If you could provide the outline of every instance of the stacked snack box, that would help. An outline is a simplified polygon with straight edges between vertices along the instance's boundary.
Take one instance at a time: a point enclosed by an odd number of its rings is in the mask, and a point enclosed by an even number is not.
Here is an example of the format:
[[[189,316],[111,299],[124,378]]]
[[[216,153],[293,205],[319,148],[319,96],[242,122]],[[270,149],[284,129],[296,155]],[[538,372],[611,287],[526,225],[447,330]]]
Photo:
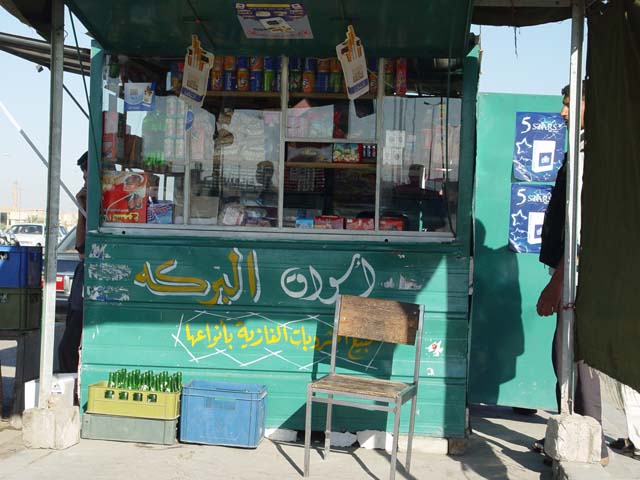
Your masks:
[[[314,229],[344,229],[344,218],[338,216],[330,215],[323,215],[314,217]]]
[[[147,195],[147,188],[148,174],[120,171],[107,171],[103,173],[102,186],[102,203],[106,222],[133,223],[146,223],[147,216],[146,215],[148,196]]]

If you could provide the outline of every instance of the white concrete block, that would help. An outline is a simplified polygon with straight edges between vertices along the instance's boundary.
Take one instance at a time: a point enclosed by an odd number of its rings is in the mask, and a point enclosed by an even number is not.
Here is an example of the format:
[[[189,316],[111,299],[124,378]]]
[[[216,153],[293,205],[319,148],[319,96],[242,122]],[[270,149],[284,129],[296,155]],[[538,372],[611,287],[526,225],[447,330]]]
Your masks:
[[[553,478],[559,480],[604,480],[612,478],[603,466],[599,464],[589,463],[561,462],[554,462],[553,474]]]
[[[273,428],[269,428],[265,430],[265,437],[275,441],[290,442],[295,442],[297,439],[297,430],[281,429]]]
[[[558,462],[573,462],[598,463],[601,458],[601,426],[595,419],[577,414],[571,415],[557,415],[551,416],[548,422],[545,441],[545,453]]]
[[[78,443],[80,439],[80,416],[78,407],[73,407],[69,408],[43,409],[32,409],[26,410],[23,414],[23,426],[22,433],[24,445],[28,448],[65,449]]]
[[[360,447],[367,449],[383,449],[387,451],[391,451],[393,443],[393,438],[392,434],[387,432],[374,430],[366,430],[357,432],[357,439]]]
[[[439,438],[420,436],[415,436],[414,434],[412,449],[413,452],[417,452],[430,454],[447,455],[448,453],[448,440],[445,438]],[[407,451],[408,435],[400,435],[399,440],[398,451],[403,452]]]
[[[357,436],[350,432],[335,432],[331,431],[331,438],[330,442],[331,446],[336,447],[349,447],[353,445],[357,440]]]

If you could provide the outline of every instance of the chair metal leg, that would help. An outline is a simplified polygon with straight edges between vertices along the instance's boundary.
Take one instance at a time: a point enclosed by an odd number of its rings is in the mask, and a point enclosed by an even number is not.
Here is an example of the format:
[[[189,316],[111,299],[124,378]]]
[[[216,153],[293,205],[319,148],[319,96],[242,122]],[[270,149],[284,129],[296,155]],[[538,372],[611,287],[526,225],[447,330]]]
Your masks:
[[[410,471],[411,460],[412,450],[412,444],[414,433],[415,422],[415,418],[417,399],[417,393],[413,396],[412,400],[410,418],[410,422],[408,436],[407,450],[406,457],[405,468],[408,474]]]
[[[333,398],[333,394],[328,394],[329,403],[327,403],[326,421],[325,434],[325,450],[324,459],[326,460],[328,457],[330,452],[331,434],[332,409],[333,405],[332,402]]]
[[[389,480],[394,480],[396,471],[396,465],[397,455],[399,436],[400,414],[401,408],[401,402],[400,398],[396,398],[395,404],[394,415],[394,423],[393,442],[391,459],[390,472]]]
[[[311,425],[312,403],[312,392],[310,384],[307,388],[306,415],[305,420],[305,440],[304,463],[304,477],[309,477],[310,446],[311,438]]]

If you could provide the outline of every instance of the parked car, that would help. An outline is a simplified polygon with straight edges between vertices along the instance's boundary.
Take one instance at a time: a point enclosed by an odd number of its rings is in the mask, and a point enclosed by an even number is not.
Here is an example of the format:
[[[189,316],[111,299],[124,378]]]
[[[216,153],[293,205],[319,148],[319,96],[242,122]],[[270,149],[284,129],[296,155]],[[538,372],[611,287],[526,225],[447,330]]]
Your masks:
[[[9,243],[18,244],[22,246],[44,246],[45,242],[45,225],[41,223],[27,223],[14,225],[6,231],[6,236]],[[62,226],[59,227],[58,242],[59,242],[64,238],[67,233],[66,228]]]
[[[80,260],[79,253],[75,250],[76,230],[74,227],[59,244],[57,250],[56,292],[56,314],[61,315],[66,314],[68,300],[74,275],[75,269]]]

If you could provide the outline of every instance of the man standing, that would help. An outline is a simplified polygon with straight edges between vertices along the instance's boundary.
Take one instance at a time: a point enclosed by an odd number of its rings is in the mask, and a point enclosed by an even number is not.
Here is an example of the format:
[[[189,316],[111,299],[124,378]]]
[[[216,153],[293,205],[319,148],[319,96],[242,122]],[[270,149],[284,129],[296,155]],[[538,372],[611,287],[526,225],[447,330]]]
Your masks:
[[[83,298],[86,219],[82,211],[78,211],[78,217],[75,247],[79,254],[80,260],[75,269],[73,281],[68,301],[65,330],[58,349],[60,373],[74,373],[78,371],[79,357],[79,349],[81,340],[83,324]],[[87,195],[87,167],[88,155],[86,151],[79,159],[77,163],[83,174],[84,185],[76,196],[79,205],[86,213]]]
[[[543,316],[558,315],[552,348],[552,360],[556,376],[559,380],[562,347],[561,338],[562,295],[564,274],[564,244],[566,197],[566,155],[565,161],[558,173],[545,216],[542,232],[542,242],[540,256],[540,261],[552,269],[551,279],[541,293],[537,305],[538,314]],[[574,411],[578,414],[592,417],[601,424],[601,399],[599,378],[596,372],[582,360],[575,363],[575,380]],[[560,114],[569,125],[569,112],[570,90],[568,85],[562,89],[563,105]],[[583,93],[580,113],[581,151],[584,122],[585,103],[584,98],[587,86],[586,80],[583,84]],[[602,437],[602,464],[606,465],[609,461],[607,447]],[[544,439],[534,442],[534,450],[544,451]],[[556,382],[556,396],[560,412],[560,384]]]

